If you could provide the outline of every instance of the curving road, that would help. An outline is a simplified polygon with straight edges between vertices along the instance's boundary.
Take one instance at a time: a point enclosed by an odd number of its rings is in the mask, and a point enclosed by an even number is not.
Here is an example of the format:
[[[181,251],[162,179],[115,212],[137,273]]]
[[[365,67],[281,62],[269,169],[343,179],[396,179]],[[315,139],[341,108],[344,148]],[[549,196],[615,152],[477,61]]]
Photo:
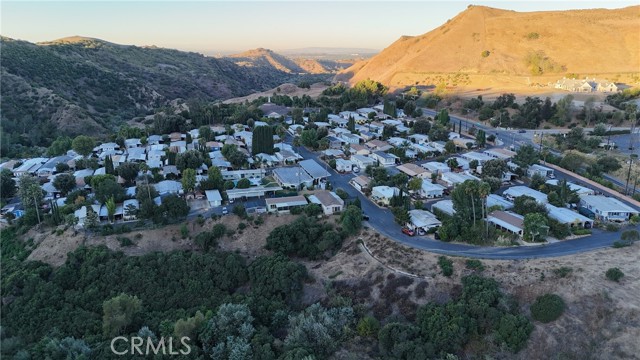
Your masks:
[[[329,167],[326,168],[332,175],[328,178],[334,189],[341,188],[345,190],[352,199],[359,198],[361,202],[363,211],[369,216],[369,225],[379,233],[397,242],[419,249],[445,255],[470,257],[476,258],[514,260],[519,259],[554,257],[570,255],[610,247],[614,241],[619,240],[621,232],[608,232],[595,228],[591,236],[570,240],[565,240],[550,244],[526,246],[502,247],[483,247],[464,244],[443,242],[426,237],[411,237],[401,233],[401,227],[396,223],[390,210],[379,207],[349,184],[349,180],[356,175],[350,174],[340,174]],[[310,151],[301,146],[297,151],[306,159],[314,159],[320,163],[319,154]],[[289,135],[285,141],[290,143],[292,139]],[[571,180],[571,176],[566,176],[567,180]],[[640,225],[634,228],[640,231]],[[559,174],[558,178],[562,178],[563,174]]]

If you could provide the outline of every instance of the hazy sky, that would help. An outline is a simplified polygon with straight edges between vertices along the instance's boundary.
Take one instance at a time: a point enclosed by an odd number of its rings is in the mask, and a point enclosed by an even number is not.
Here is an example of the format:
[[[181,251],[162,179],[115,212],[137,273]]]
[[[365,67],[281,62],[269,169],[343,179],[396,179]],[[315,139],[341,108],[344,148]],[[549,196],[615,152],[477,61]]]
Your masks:
[[[310,47],[344,47],[382,49],[403,35],[419,35],[437,27],[466,8],[469,3],[519,11],[557,10],[587,8],[616,8],[635,5],[639,2],[618,0],[596,1],[418,1],[403,2],[393,1],[199,1],[190,2],[166,1],[38,1],[2,1],[1,2],[1,35],[33,42],[52,40],[73,35],[94,37],[121,44],[148,45],[209,53],[239,51],[260,47],[276,50]]]

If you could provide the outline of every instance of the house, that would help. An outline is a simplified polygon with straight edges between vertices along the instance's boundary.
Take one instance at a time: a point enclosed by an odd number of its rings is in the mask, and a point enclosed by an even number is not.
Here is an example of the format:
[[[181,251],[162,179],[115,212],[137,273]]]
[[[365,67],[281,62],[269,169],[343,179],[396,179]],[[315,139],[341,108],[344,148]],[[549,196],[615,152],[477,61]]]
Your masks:
[[[493,225],[499,229],[504,230],[517,235],[522,236],[524,229],[524,217],[518,214],[512,212],[504,211],[494,211],[488,214],[486,221]]]
[[[382,124],[387,126],[391,126],[395,128],[396,127],[403,124],[401,123],[403,122],[396,120],[392,119],[389,119],[381,121]]]
[[[387,151],[393,148],[390,144],[384,141],[380,140],[371,140],[364,144],[366,146],[373,151]]]
[[[390,144],[395,147],[410,146],[411,144],[411,142],[406,139],[398,137],[392,137],[387,140],[389,144]]]
[[[129,139],[125,139],[124,144],[125,142],[125,148],[129,149],[134,148],[141,147],[142,145],[141,140],[137,138],[131,138]]]
[[[123,202],[122,206],[123,210],[123,220],[127,221],[136,220],[137,218],[137,213],[140,207],[139,201],[136,199],[128,199]]]
[[[232,202],[237,199],[262,198],[266,196],[267,194],[274,195],[276,191],[284,190],[279,186],[272,186],[276,184],[270,184],[266,186],[253,186],[249,188],[243,189],[234,189],[226,190],[226,194],[229,201]]]
[[[525,186],[513,186],[504,191],[503,194],[506,198],[512,201],[517,198],[521,196],[528,196],[534,198],[538,203],[543,204],[548,204],[547,195],[539,191],[530,188]]]
[[[371,158],[372,158],[377,161],[379,166],[392,166],[396,164],[396,162],[399,158],[395,155],[383,152],[384,151],[376,151],[371,154]]]
[[[439,227],[442,224],[433,213],[423,210],[414,209],[409,211],[410,222],[406,224],[407,227],[415,231],[420,235],[423,235],[431,229]]]
[[[323,151],[324,156],[328,158],[342,158],[344,157],[344,153],[342,150],[336,149],[327,149]]]
[[[421,164],[421,166],[431,173],[440,174],[450,172],[450,169],[448,165],[444,163],[432,161],[425,163]]]
[[[86,178],[93,175],[95,170],[91,169],[83,169],[81,170],[75,171],[73,174],[76,179],[76,184],[80,187],[90,187],[90,184],[86,184],[85,179]]]
[[[217,207],[222,205],[222,197],[219,191],[217,190],[206,190],[205,192],[207,200],[209,207]]]
[[[344,134],[344,133],[340,135],[341,139],[345,141],[346,143],[351,144],[358,144],[360,143],[362,139],[357,135],[353,134]]]
[[[187,151],[187,145],[186,141],[181,140],[179,141],[171,141],[169,145],[169,151],[176,153],[183,153]]]
[[[61,155],[63,156],[58,156],[50,159],[44,163],[41,167],[37,169],[36,174],[40,177],[47,177],[52,175],[56,173],[56,165],[60,163],[68,164],[66,163],[73,159],[73,157],[67,155]]]
[[[428,144],[431,148],[435,149],[435,152],[444,153],[445,153],[445,145],[446,143],[442,141],[433,141],[428,143]]]
[[[25,174],[29,174],[34,175],[40,167],[44,164],[50,159],[47,158],[33,158],[24,161],[19,167],[12,169],[14,176],[18,177]]]
[[[429,199],[442,197],[444,194],[445,187],[439,184],[435,184],[430,181],[423,181],[421,189],[419,191],[420,196],[424,198],[428,198]]]
[[[289,213],[290,209],[297,207],[305,206],[308,204],[307,199],[303,196],[300,195],[296,196],[285,197],[275,198],[269,198],[265,200],[267,209],[268,212]]]
[[[441,200],[431,205],[431,212],[436,213],[440,212],[445,215],[452,216],[456,213],[456,212],[453,206],[453,201],[451,200]]]
[[[397,187],[381,186],[376,186],[372,188],[371,199],[376,202],[388,206],[392,197],[398,195],[400,191]]]
[[[575,191],[577,195],[581,197],[587,195],[595,195],[595,191],[592,189],[582,186],[576,184],[572,182],[567,181],[566,183],[569,188],[571,191]],[[558,186],[560,182],[556,179],[550,179],[552,180],[547,180],[545,183],[552,186]]]
[[[477,161],[479,165],[481,165],[485,162],[493,159],[492,157],[483,153],[479,153],[474,151],[470,152],[468,152],[461,155],[463,158],[470,162],[474,160],[476,160]]]
[[[283,167],[274,169],[273,172],[274,179],[284,188],[298,188],[301,186],[312,186],[314,181],[314,180],[302,167],[298,166],[292,167]]]
[[[350,160],[341,159],[337,159],[336,162],[336,171],[344,173],[345,172],[351,172],[353,168],[353,162]]]
[[[550,204],[546,204],[547,213],[548,217],[554,219],[562,224],[566,224],[573,228],[573,227],[586,228],[592,228],[594,220],[587,217],[569,209],[561,207],[557,207]]]
[[[449,132],[448,135],[448,139],[451,140],[457,139],[461,138],[460,134],[456,132]],[[471,140],[469,140],[469,142],[474,142]]]
[[[150,145],[157,145],[162,143],[163,141],[163,139],[161,135],[150,135],[147,139],[147,144]]]
[[[467,173],[460,173],[449,172],[441,174],[440,179],[447,187],[452,187],[456,185],[460,184],[468,180],[475,181],[479,181],[479,178]]]
[[[474,141],[470,139],[462,138],[458,137],[451,140],[454,144],[455,145],[457,150],[459,151],[464,150],[466,150],[475,146],[475,142]]]
[[[497,148],[492,148],[494,149],[490,149],[483,151],[483,153],[493,158],[507,161],[515,157],[516,153],[507,149]]]
[[[350,144],[349,146],[349,150],[351,154],[360,155],[369,155],[371,152],[366,146],[358,144]]]
[[[327,139],[329,148],[332,149],[341,149],[342,145],[344,141],[341,139],[334,136],[329,136],[331,135],[324,137]]]
[[[350,179],[349,183],[359,191],[362,192],[369,189],[370,187],[371,179],[366,176],[362,175]]]
[[[410,177],[419,177],[425,179],[430,179],[431,175],[432,174],[422,167],[412,163],[408,163],[397,166],[396,168]]]
[[[514,207],[514,204],[508,200],[501,196],[496,194],[489,194],[486,200],[486,204],[487,208],[490,208],[496,206],[500,206],[502,210],[508,210]]]
[[[426,144],[429,140],[428,141],[428,136],[423,134],[415,134],[411,135],[407,138],[412,142],[416,144]]]
[[[555,88],[564,90],[572,92],[593,92],[596,88],[595,84],[593,84],[586,79],[582,80],[583,79],[572,79],[563,77],[563,79],[556,81]]]
[[[419,153],[428,154],[432,154],[438,151],[437,149],[427,144],[412,144],[411,143],[410,148]]]
[[[468,170],[470,170],[470,162],[467,160],[461,157],[454,157],[450,159],[455,159],[458,165],[457,168],[465,171]]]
[[[614,198],[594,195],[585,195],[580,198],[580,205],[594,213],[596,220],[607,222],[625,222],[629,220],[631,216],[638,215],[640,212]]]
[[[229,170],[221,170],[221,175],[225,181],[232,181],[236,182],[241,179],[245,178],[249,179],[252,183],[258,183],[265,177],[266,173],[265,169],[259,168],[261,169],[251,169]]]
[[[294,136],[298,135],[298,132],[304,130],[304,126],[303,126],[299,124],[295,124],[289,126],[287,131],[292,135]]]
[[[181,183],[179,181],[169,180],[164,180],[152,185],[160,195],[167,194],[181,194],[183,191]]]
[[[342,199],[335,193],[330,191],[322,190],[323,191],[318,191],[313,194],[309,196],[309,200],[313,203],[321,205],[322,208],[325,215],[329,215],[341,212],[344,207],[344,200]]]
[[[76,226],[78,228],[82,228],[84,227],[84,223],[86,219],[88,211],[92,211],[97,214],[99,214],[100,210],[100,205],[90,205],[90,209],[87,209],[87,206],[84,206],[74,212],[74,216],[78,219],[78,222]]]
[[[353,163],[359,168],[362,169],[366,169],[367,166],[375,166],[376,164],[376,160],[367,156],[359,155],[352,155],[350,158]]]
[[[146,149],[144,148],[129,148],[128,151],[127,161],[130,162],[145,162],[147,159]]]
[[[120,149],[119,145],[113,142],[107,142],[109,143],[104,143],[99,145],[93,149],[93,152],[100,154],[101,153],[109,151],[115,151]]]
[[[546,178],[555,178],[554,171],[553,169],[543,166],[536,164],[532,164],[527,170],[527,176],[531,178],[532,177],[536,174]]]
[[[596,91],[601,92],[615,92],[619,91],[619,87],[613,82],[605,81],[599,81],[596,88]]]
[[[315,181],[329,177],[331,174],[323,167],[319,163],[312,159],[308,159],[299,162],[299,166]]]
[[[162,167],[162,175],[166,177],[169,175],[174,175],[172,176],[178,177],[180,174],[179,169],[178,171],[177,166],[173,165],[167,165]]]
[[[335,126],[342,128],[343,128],[347,127],[348,123],[348,118],[343,118],[339,116],[333,114],[329,114],[331,115],[328,115],[328,121]]]

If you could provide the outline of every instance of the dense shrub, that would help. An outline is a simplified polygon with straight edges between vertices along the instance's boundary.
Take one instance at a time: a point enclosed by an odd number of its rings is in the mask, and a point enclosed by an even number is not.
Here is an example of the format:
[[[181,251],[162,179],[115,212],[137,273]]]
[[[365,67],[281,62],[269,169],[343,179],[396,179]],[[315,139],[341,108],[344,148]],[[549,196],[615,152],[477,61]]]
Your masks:
[[[438,259],[438,263],[441,269],[443,275],[449,277],[453,274],[453,263],[451,260],[444,256],[440,256]]]
[[[467,269],[482,271],[484,270],[484,266],[480,260],[474,259],[467,259],[465,263]]]
[[[624,277],[624,274],[619,268],[615,267],[613,268],[609,268],[606,272],[605,274],[608,279],[617,282],[623,277]]]
[[[553,321],[560,317],[564,311],[565,307],[565,303],[561,297],[555,294],[546,294],[537,298],[535,302],[531,306],[531,310],[532,318],[536,320],[541,322],[546,323]]]

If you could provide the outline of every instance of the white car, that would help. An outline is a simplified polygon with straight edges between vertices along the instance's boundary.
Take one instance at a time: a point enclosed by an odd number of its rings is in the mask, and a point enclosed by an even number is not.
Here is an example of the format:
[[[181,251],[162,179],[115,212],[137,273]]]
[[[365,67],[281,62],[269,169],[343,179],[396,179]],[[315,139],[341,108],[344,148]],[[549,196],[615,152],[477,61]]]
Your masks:
[[[228,210],[227,207],[223,207],[222,212],[223,216],[224,215],[228,214]]]
[[[359,168],[354,166],[352,169],[353,174],[354,173],[358,173],[360,171]]]

